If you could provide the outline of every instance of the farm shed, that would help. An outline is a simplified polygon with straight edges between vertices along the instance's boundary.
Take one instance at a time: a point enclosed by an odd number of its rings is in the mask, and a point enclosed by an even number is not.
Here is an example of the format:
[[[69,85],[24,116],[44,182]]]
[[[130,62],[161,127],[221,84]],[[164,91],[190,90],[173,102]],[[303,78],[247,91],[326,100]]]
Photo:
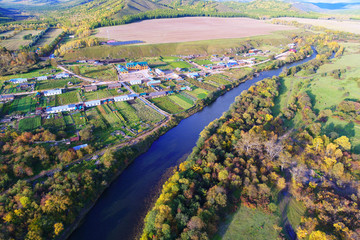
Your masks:
[[[122,84],[120,83],[113,83],[115,84],[110,84],[108,85],[108,89],[115,89],[123,87],[122,86]]]
[[[84,88],[85,92],[89,92],[96,91],[97,90],[97,86],[95,85],[88,85],[90,86],[85,86]]]
[[[155,98],[165,96],[167,95],[167,92],[163,91],[164,92],[153,92],[149,93],[148,98]]]
[[[88,146],[88,144],[83,144],[81,145],[80,145],[73,147],[73,150],[77,151],[78,150],[79,150]]]

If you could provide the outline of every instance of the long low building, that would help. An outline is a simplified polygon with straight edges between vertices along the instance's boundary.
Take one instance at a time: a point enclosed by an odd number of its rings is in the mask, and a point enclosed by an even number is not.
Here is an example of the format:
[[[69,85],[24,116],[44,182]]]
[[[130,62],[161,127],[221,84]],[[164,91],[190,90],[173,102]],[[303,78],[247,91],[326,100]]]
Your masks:
[[[51,89],[53,90],[48,90],[43,92],[44,94],[44,96],[50,96],[55,95],[62,94],[62,89]]]
[[[99,100],[92,100],[94,101],[89,101],[84,103],[85,105],[85,107],[89,107],[101,105],[101,101]]]
[[[127,101],[132,100],[139,96],[138,94],[128,94],[130,95],[126,95],[114,97],[114,101],[116,102],[121,101]]]
[[[27,82],[29,80],[26,78],[14,78],[16,79],[11,79],[7,82],[13,83],[14,84]]]
[[[135,79],[137,80],[133,80],[129,82],[131,86],[132,85],[137,85],[142,84],[142,80],[140,79]]]
[[[12,95],[0,95],[0,102],[11,101],[15,100],[14,99],[14,95],[10,94]]]
[[[68,105],[61,106],[55,107],[51,107],[47,109],[46,108],[46,113],[50,114],[51,113],[56,113],[60,112],[71,111],[76,110],[76,105],[74,104],[70,104]]]
[[[165,91],[161,92],[153,92],[149,93],[148,98],[155,98],[165,96],[167,95],[167,92]]]

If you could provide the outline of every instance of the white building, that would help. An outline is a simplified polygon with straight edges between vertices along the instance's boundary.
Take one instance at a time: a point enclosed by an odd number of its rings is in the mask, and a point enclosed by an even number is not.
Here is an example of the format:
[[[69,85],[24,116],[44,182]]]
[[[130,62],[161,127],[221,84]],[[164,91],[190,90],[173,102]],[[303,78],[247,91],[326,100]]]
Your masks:
[[[71,76],[67,73],[63,72],[64,73],[60,73],[55,76],[55,79],[69,78]]]
[[[46,113],[50,114],[51,113],[55,113],[67,111],[71,111],[76,109],[76,105],[74,104],[69,104],[71,105],[67,105],[55,107],[51,107],[46,110]]]
[[[135,85],[142,84],[142,80],[140,79],[138,80],[133,80],[129,82],[131,86],[132,85]]]
[[[155,73],[160,76],[164,76],[165,74],[165,72],[157,68],[156,70],[155,68]]]
[[[13,79],[11,79],[8,81],[15,84],[19,83],[23,83],[28,81],[27,78],[17,78]]]
[[[49,78],[46,76],[40,76],[35,79],[38,81],[46,80]]]
[[[51,96],[55,95],[62,94],[62,89],[51,89],[53,90],[48,90],[43,92],[44,94],[44,96]]]
[[[121,101],[127,101],[132,100],[136,97],[138,97],[138,95],[136,94],[129,94],[131,95],[126,95],[114,97],[114,101],[116,102]]]
[[[101,101],[99,100],[95,100],[93,101],[89,101],[84,103],[86,107],[89,107],[101,105]]]

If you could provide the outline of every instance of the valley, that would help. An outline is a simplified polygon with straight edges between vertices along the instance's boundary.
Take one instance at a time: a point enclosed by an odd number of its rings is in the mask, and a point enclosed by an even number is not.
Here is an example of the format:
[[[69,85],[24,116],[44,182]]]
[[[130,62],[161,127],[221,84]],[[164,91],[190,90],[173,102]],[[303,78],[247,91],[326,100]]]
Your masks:
[[[309,240],[358,239],[360,235],[359,215],[360,183],[360,118],[359,45],[360,39],[356,4],[322,4],[271,0],[242,2],[231,1],[73,0],[41,0],[22,2],[10,0],[0,0],[0,146],[0,239],[65,239],[189,239],[194,240],[247,239],[300,239]]]

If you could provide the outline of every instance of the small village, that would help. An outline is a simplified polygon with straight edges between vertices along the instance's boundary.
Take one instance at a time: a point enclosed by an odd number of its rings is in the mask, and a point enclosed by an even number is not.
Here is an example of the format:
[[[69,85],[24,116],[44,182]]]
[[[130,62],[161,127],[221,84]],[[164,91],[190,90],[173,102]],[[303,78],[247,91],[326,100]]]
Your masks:
[[[274,55],[269,51],[264,51],[257,49],[250,49],[248,52],[234,56],[222,56],[216,55],[206,56],[196,55],[161,57],[162,64],[152,61],[129,62],[124,59],[98,60],[80,60],[74,63],[68,62],[63,63],[55,68],[49,69],[46,74],[29,78],[21,77],[9,79],[2,84],[0,99],[3,113],[0,122],[3,130],[9,126],[23,130],[33,130],[40,127],[52,129],[61,129],[66,132],[68,139],[67,144],[80,141],[78,132],[89,124],[93,125],[98,131],[99,136],[109,143],[114,138],[124,141],[152,128],[173,114],[179,114],[193,107],[198,100],[205,99],[208,94],[223,89],[228,85],[234,84],[239,76],[233,76],[235,69],[242,69],[241,73],[245,75],[253,71],[255,66],[269,62]],[[75,72],[76,68],[81,69],[106,67],[106,71],[114,71],[111,80],[103,80],[99,77],[92,78]],[[296,51],[296,44],[289,44],[285,51],[275,56],[276,60],[283,58]],[[104,128],[106,124],[111,128]]]

